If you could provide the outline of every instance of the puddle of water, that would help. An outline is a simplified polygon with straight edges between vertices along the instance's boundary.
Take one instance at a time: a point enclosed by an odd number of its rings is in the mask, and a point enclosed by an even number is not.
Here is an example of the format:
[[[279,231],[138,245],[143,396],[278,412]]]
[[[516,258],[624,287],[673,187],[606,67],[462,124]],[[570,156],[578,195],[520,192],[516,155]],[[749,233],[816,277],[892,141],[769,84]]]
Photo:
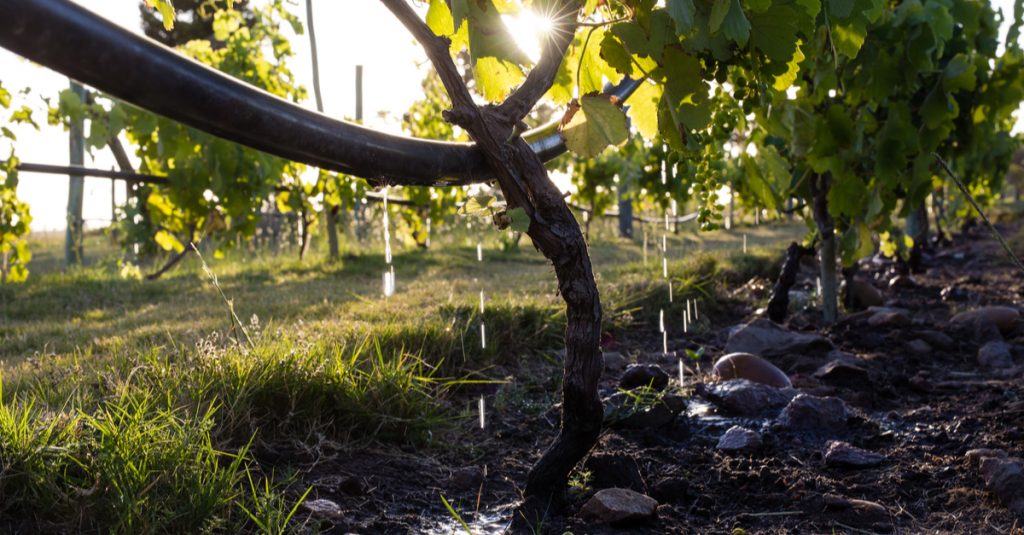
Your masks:
[[[491,512],[481,512],[475,519],[471,519],[466,516],[463,517],[470,529],[472,535],[498,535],[503,534],[511,522],[510,511],[495,511]],[[458,520],[454,518],[443,519],[439,524],[424,531],[425,535],[467,535],[466,531]]]

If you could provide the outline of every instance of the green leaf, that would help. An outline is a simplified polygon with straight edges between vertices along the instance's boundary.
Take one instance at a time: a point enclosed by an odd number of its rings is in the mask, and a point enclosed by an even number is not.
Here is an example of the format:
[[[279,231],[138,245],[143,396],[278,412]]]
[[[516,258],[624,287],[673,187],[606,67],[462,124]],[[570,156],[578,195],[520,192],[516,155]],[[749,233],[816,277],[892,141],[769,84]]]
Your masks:
[[[466,216],[479,216],[489,214],[493,212],[493,208],[496,204],[497,200],[495,196],[487,194],[481,194],[470,197],[459,209],[458,214]]]
[[[450,36],[456,31],[452,14],[445,0],[431,0],[428,9],[426,19],[427,24],[436,35],[443,36]]]
[[[785,91],[796,81],[800,68],[800,64],[805,58],[800,48],[800,42],[798,41],[793,57],[787,64],[787,71],[781,75],[775,77],[773,88],[778,91]]]
[[[956,103],[940,86],[936,86],[929,93],[922,104],[920,112],[923,121],[926,126],[931,129],[935,129],[951,118],[956,116]]]
[[[171,0],[145,0],[146,5],[157,10],[163,20],[163,23],[165,30],[169,31],[173,29],[175,20],[175,10]]]
[[[663,86],[644,80],[630,98],[628,104],[627,114],[631,120],[632,124],[643,137],[648,140],[654,140],[658,133],[658,105],[663,93]]]
[[[605,95],[584,96],[580,99],[581,105],[572,118],[561,130],[569,150],[585,158],[595,157],[610,145],[616,146],[621,144],[628,138],[628,129],[625,113]]]
[[[212,26],[214,34],[214,38],[219,41],[227,41],[232,34],[240,28],[242,22],[242,18],[240,12],[232,10],[220,10],[216,12]]]
[[[667,99],[670,106],[669,110],[677,124],[688,129],[701,130],[707,127],[711,116],[707,83],[702,80],[700,60],[674,47],[665,49],[663,68],[666,80],[666,86],[663,98]]]
[[[968,58],[965,54],[959,53],[951,59],[944,70],[943,77],[943,84],[946,91],[953,92],[963,90],[974,91],[976,84],[976,67]]]
[[[477,89],[482,96],[489,101],[494,102],[500,101],[509,95],[512,89],[521,83],[525,79],[525,75],[520,67],[514,63],[493,57],[483,57],[476,60],[473,71],[477,84]]]
[[[832,39],[837,51],[849,58],[856,58],[867,36],[867,29],[864,23],[859,20],[854,20],[847,23],[833,23],[831,31]]]
[[[712,33],[718,32],[732,6],[732,0],[714,0],[709,20],[710,29]]]
[[[667,0],[666,5],[669,16],[671,17],[675,24],[676,30],[679,35],[685,35],[690,33],[694,26],[694,18],[696,9],[692,0]]]
[[[729,9],[722,24],[722,34],[736,42],[741,47],[745,47],[750,36],[751,25],[744,12],[739,0],[732,0],[732,5]]]
[[[489,101],[501,101],[526,77],[519,66],[529,64],[530,60],[518,46],[501,19],[501,14],[492,0],[463,0],[453,1],[452,12],[456,27],[464,12],[467,21],[469,46],[474,75],[479,85],[480,93]]]
[[[158,230],[154,236],[154,240],[164,251],[175,251],[176,253],[180,253],[184,251],[185,247],[174,235],[164,230]]]
[[[507,212],[510,218],[510,228],[515,231],[523,233],[529,232],[528,231],[531,221],[529,216],[522,207],[518,207]]]

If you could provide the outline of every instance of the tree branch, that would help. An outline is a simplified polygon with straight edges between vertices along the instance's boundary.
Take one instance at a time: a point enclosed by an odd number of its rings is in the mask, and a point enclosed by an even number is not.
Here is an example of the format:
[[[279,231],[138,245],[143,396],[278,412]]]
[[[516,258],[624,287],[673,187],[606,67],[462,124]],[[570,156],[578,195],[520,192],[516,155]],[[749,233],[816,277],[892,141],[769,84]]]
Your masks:
[[[541,59],[529,74],[525,82],[499,106],[499,111],[515,122],[522,120],[531,110],[552,85],[567,51],[574,37],[577,24],[578,7],[575,2],[564,0],[557,3],[551,16],[552,26],[549,37],[544,42]]]

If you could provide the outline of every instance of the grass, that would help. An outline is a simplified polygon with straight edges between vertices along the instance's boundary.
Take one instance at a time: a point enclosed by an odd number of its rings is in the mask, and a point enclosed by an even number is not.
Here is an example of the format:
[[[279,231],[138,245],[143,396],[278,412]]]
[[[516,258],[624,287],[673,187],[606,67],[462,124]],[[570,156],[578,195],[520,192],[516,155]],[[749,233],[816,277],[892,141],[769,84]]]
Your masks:
[[[459,390],[467,381],[516,377],[515,398],[496,400],[502,406],[537,411],[522,385],[537,381],[536,388],[551,389],[558,368],[539,357],[560,350],[565,319],[551,267],[527,243],[519,250],[502,250],[491,232],[483,265],[476,260],[476,234],[457,235],[430,250],[400,249],[395,253],[398,293],[387,300],[380,297],[383,263],[380,244],[372,241],[334,264],[315,254],[303,264],[289,256],[237,253],[219,261],[203,254],[252,339],[252,345],[237,343],[224,302],[193,256],[163,280],[147,282],[122,278],[113,250],[101,235],[90,236],[85,249],[93,263],[64,272],[59,267],[59,240],[35,240],[33,274],[26,284],[0,287],[0,531],[60,532],[247,532],[278,533],[297,528],[302,519],[296,508],[309,490],[301,484],[302,470],[318,458],[318,449],[389,443],[428,449],[440,444],[439,433],[458,432]],[[800,235],[800,226],[746,228],[754,254],[739,254],[740,232],[669,235],[670,272],[676,299],[665,313],[680,314],[687,297],[702,298],[702,316],[714,316],[721,290],[755,276],[771,276],[785,241]],[[600,238],[601,225],[595,224],[592,251],[610,332],[656,325],[658,308],[667,305],[658,252],[652,247],[644,265],[640,243]],[[547,367],[549,377],[522,377],[515,371]],[[487,348],[480,347],[479,322],[487,325]],[[479,290],[486,292],[485,312],[479,310]]]

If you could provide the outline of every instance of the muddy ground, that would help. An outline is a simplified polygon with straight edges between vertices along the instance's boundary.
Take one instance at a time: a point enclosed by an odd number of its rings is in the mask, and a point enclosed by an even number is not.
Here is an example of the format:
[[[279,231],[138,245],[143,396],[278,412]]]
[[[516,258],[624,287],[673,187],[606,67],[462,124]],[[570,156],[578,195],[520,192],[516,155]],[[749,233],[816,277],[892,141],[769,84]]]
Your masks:
[[[788,374],[798,392],[843,399],[848,411],[844,424],[833,428],[788,429],[778,426],[777,410],[762,417],[738,417],[694,394],[716,380],[708,371],[723,353],[731,326],[758,318],[772,282],[752,281],[729,297],[730,311],[702,335],[669,338],[670,351],[704,346],[706,352],[681,392],[677,384],[678,359],[661,355],[661,335],[655,330],[637,329],[605,348],[633,361],[660,365],[672,378],[666,392],[683,395],[687,409],[670,419],[605,430],[593,454],[598,458],[575,475],[566,506],[537,528],[544,533],[1022,533],[1022,521],[990,490],[964,454],[974,448],[997,448],[1024,457],[1024,320],[1002,332],[948,321],[954,314],[986,305],[1021,305],[1024,280],[985,229],[975,226],[924,257],[924,271],[890,285],[900,267],[883,259],[863,259],[859,276],[881,290],[885,305],[907,310],[899,316],[872,320],[877,311],[848,313],[834,326],[822,328],[812,297],[816,274],[814,264],[803,265],[793,297],[798,308],[784,325],[789,331],[821,334],[834,344],[763,355]],[[303,482],[314,487],[300,514],[329,533],[462,533],[439,499],[443,494],[477,533],[496,533],[508,521],[529,467],[557,432],[557,410],[549,408],[557,367],[540,364],[536,370],[519,372],[549,379],[534,383],[516,382],[458,394],[453,403],[466,407],[467,418],[427,450],[369,449],[350,451],[314,446]],[[614,526],[577,515],[581,507],[602,486],[633,487],[659,501],[655,517]],[[824,454],[832,440],[881,455],[880,465],[854,468],[824,462]],[[736,424],[761,433],[764,443],[746,453],[726,453],[715,448],[723,432]],[[1010,344],[1010,367],[978,364],[979,346],[1000,336]],[[487,429],[480,430],[474,413],[480,392],[488,402]],[[602,392],[613,395],[622,372],[613,367],[604,375]],[[815,372],[839,355],[851,365],[823,375]]]

